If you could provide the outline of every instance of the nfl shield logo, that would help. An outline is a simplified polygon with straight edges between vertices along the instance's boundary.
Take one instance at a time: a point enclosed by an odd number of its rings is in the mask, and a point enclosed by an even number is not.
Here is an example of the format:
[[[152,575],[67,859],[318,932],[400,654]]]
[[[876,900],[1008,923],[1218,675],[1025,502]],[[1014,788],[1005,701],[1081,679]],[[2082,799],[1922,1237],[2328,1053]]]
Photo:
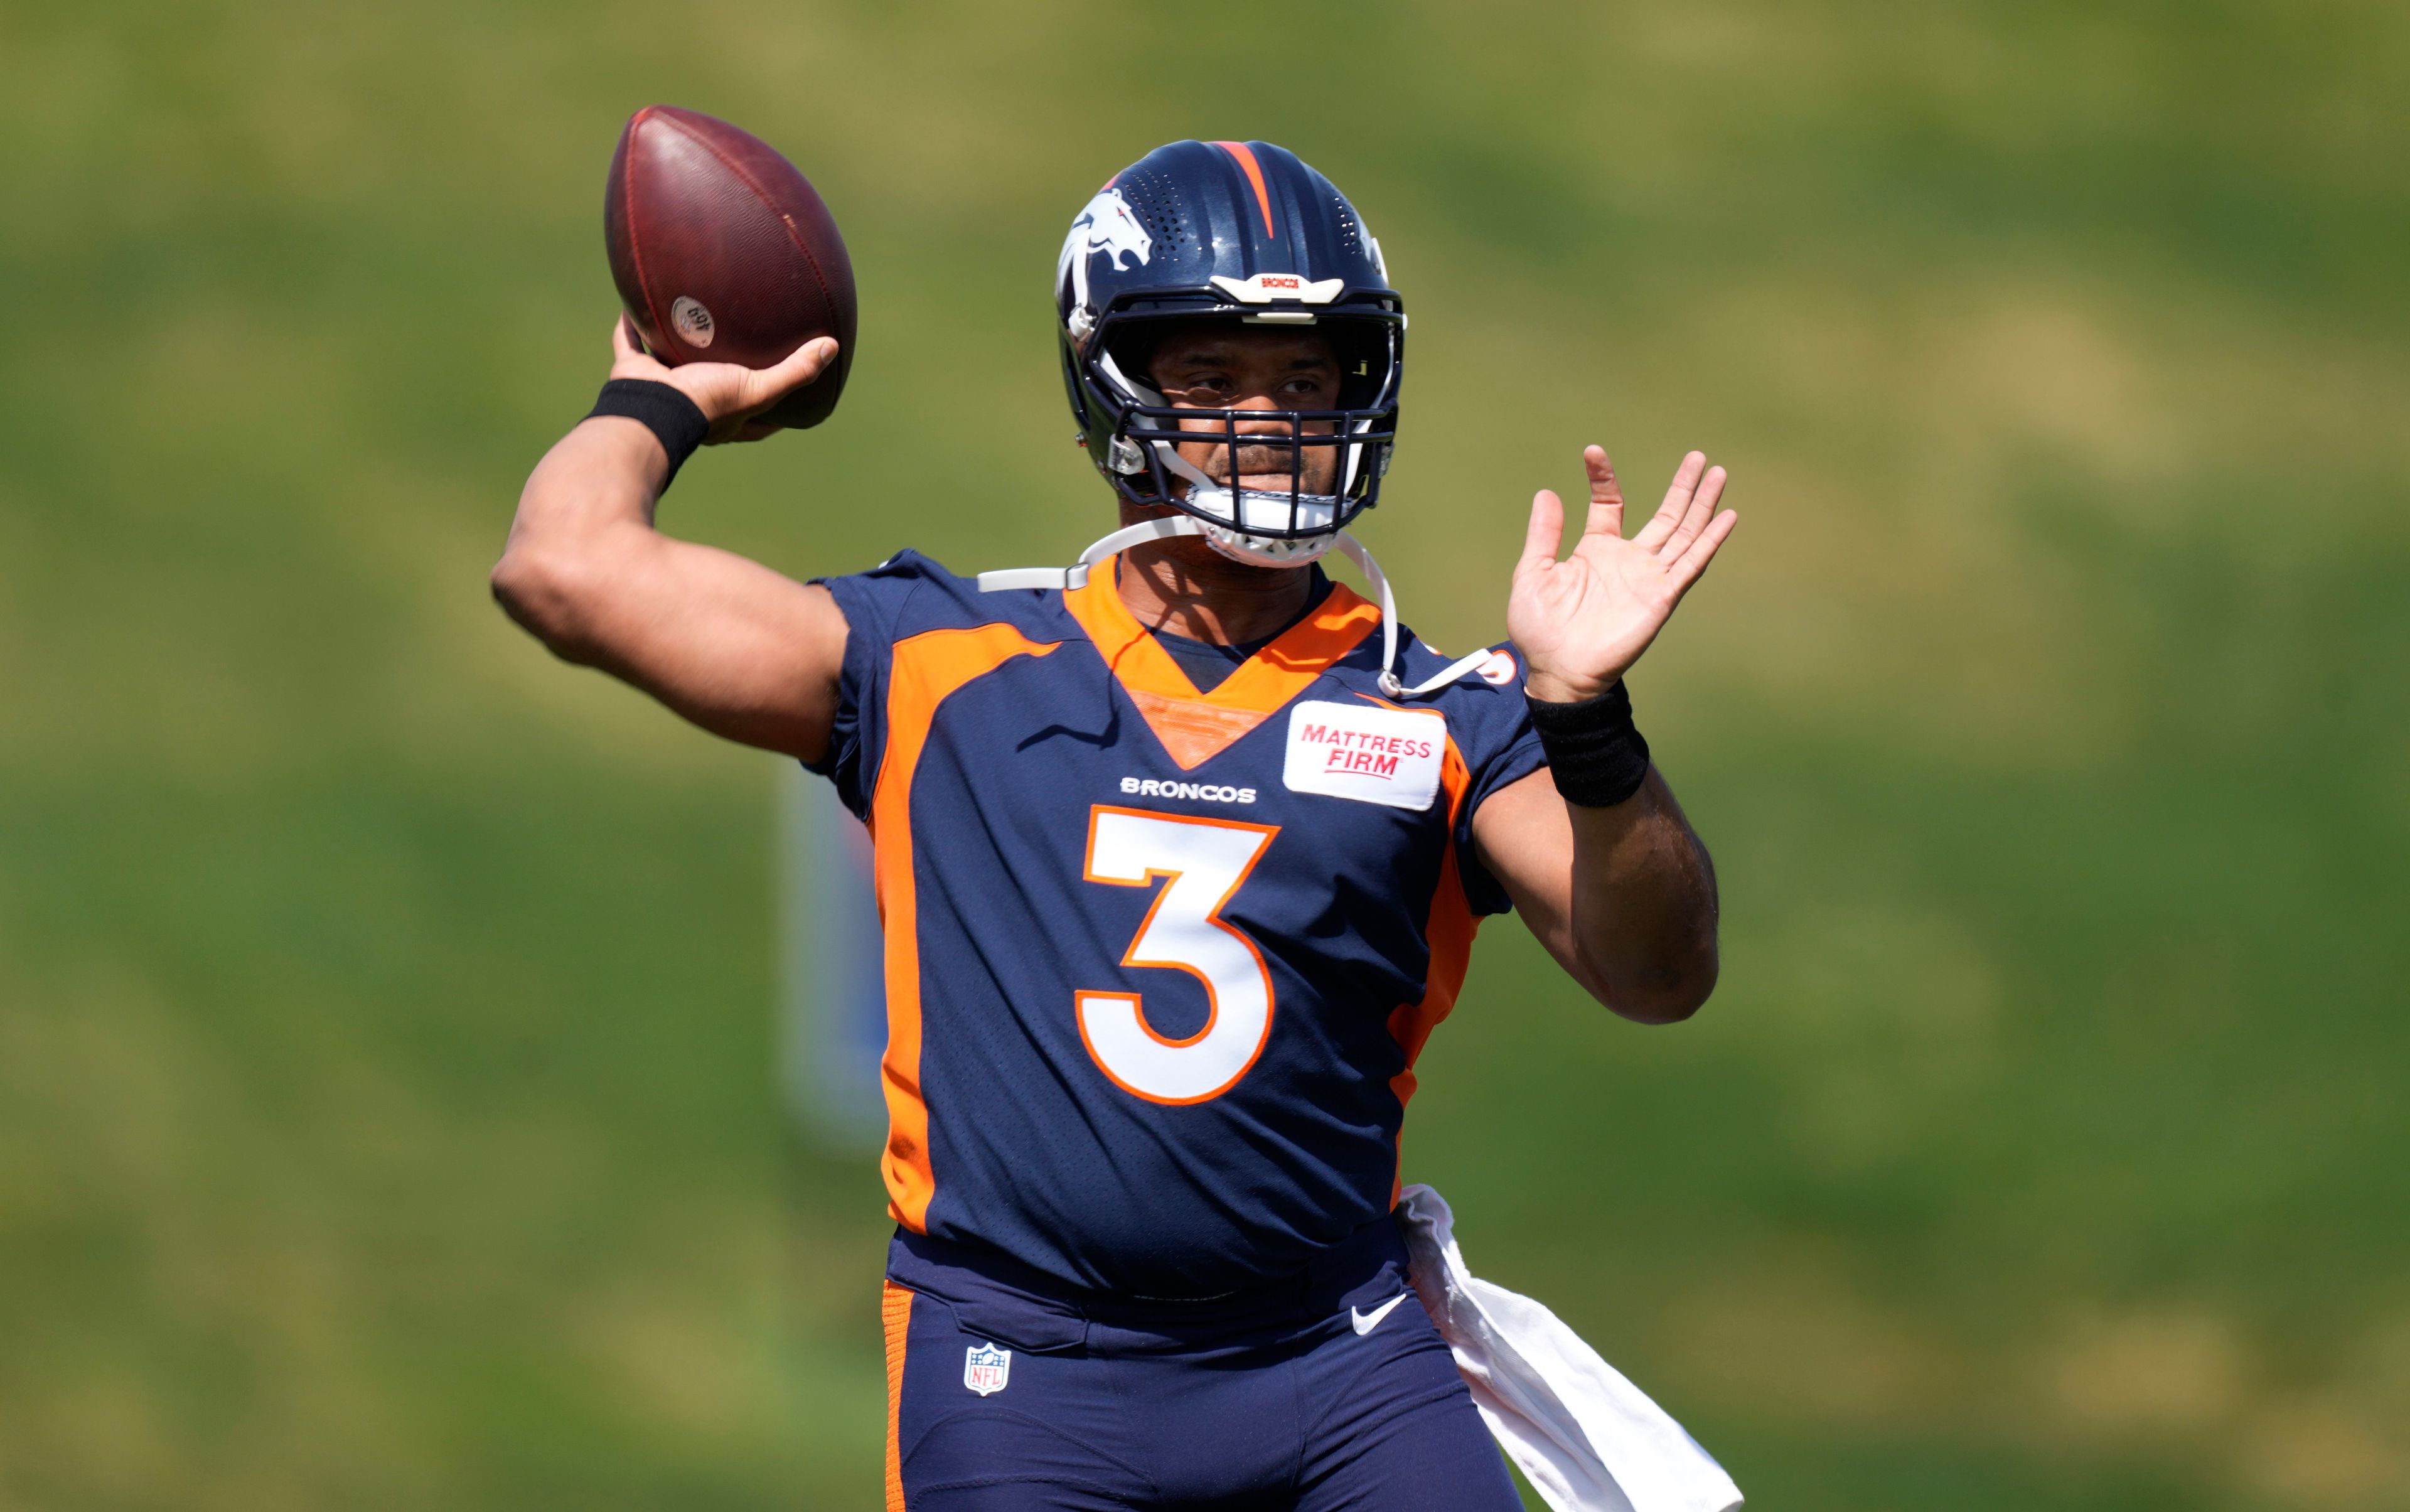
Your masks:
[[[1008,1385],[1011,1352],[988,1344],[969,1346],[966,1350],[964,1382],[966,1388],[983,1397],[1003,1390]]]

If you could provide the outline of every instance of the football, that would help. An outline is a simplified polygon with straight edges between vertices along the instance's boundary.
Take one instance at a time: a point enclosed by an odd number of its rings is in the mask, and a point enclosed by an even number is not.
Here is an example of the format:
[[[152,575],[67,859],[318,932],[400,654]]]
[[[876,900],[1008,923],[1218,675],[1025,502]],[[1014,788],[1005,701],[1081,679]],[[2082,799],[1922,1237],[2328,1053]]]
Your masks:
[[[692,111],[658,104],[639,110],[627,122],[613,157],[605,200],[606,248],[617,290],[645,345],[666,365],[713,360],[768,369],[811,339],[833,335],[840,345],[834,367],[759,417],[791,429],[816,426],[833,412],[849,371],[856,332],[856,291],[844,240],[819,193],[794,166],[766,143],[730,124]]]

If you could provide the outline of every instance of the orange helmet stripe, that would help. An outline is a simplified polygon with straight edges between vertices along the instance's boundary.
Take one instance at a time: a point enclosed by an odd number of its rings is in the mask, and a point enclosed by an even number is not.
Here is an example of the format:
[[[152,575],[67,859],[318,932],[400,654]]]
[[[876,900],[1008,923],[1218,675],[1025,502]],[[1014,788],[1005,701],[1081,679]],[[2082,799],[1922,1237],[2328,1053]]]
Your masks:
[[[1239,141],[1217,141],[1212,144],[1230,153],[1242,168],[1254,190],[1263,215],[1268,237],[1277,238],[1266,184],[1258,162],[1246,143]]]

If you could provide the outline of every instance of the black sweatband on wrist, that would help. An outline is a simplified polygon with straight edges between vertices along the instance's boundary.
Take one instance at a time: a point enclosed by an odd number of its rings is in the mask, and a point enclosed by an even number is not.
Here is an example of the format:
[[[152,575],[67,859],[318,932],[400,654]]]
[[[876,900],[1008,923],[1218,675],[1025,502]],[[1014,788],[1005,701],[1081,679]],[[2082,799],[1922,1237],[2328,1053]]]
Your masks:
[[[1526,696],[1527,708],[1545,751],[1557,790],[1571,804],[1594,807],[1613,807],[1629,799],[1642,785],[1650,762],[1648,744],[1634,727],[1630,697],[1620,678],[1604,692],[1590,700],[1568,704],[1545,702]]]
[[[603,385],[597,402],[587,417],[616,416],[634,419],[648,428],[661,443],[668,459],[668,471],[661,485],[664,492],[686,459],[702,444],[709,430],[709,422],[693,400],[674,385],[653,380],[612,379]]]

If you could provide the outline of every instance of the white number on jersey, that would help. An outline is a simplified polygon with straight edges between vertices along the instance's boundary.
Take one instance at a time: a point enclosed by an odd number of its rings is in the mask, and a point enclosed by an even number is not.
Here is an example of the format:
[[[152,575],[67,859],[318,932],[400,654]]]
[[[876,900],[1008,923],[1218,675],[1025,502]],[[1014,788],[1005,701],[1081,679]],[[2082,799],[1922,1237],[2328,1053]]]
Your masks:
[[[1165,878],[1161,892],[1122,959],[1123,966],[1186,970],[1204,985],[1210,1009],[1204,1027],[1183,1040],[1169,1040],[1148,1025],[1140,995],[1085,991],[1075,993],[1075,1009],[1084,1044],[1108,1077],[1129,1093],[1157,1103],[1184,1104],[1205,1101],[1228,1090],[1250,1069],[1270,1036],[1273,994],[1268,967],[1251,939],[1218,916],[1278,832],[1278,826],[1173,816],[1099,805],[1092,808],[1084,873],[1087,881],[1142,887]]]

